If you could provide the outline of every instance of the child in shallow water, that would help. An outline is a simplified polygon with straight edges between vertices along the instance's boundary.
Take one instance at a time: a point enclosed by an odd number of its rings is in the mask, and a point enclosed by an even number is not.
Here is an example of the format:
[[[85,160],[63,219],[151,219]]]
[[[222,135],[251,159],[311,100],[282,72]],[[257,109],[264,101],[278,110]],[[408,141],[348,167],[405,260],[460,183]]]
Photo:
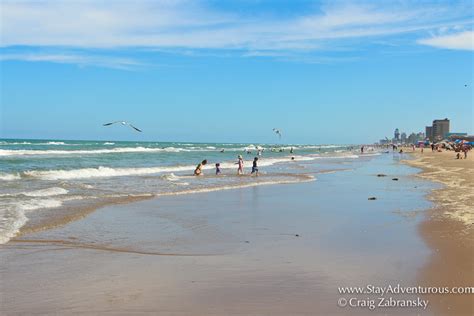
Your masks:
[[[219,175],[221,172],[220,167],[220,163],[216,163],[215,165],[216,169],[216,175]]]
[[[244,163],[243,158],[240,154],[238,157],[238,163],[237,161],[238,167],[238,175],[242,175],[243,173],[243,169]]]
[[[253,164],[251,174],[254,174],[255,173],[257,177],[258,175],[258,164],[257,166],[258,157],[255,157],[253,161]]]
[[[194,172],[195,177],[196,176],[198,176],[202,175],[202,171],[203,165],[204,167],[207,163],[207,160],[203,160],[196,168]]]

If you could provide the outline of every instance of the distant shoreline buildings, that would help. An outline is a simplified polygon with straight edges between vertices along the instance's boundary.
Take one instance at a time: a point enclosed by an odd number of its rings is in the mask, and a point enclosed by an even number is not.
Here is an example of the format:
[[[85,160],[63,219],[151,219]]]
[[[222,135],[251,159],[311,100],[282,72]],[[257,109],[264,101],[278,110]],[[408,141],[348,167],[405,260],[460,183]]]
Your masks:
[[[445,118],[446,119],[438,119],[433,121],[432,126],[426,126],[425,131],[426,137],[431,141],[438,141],[443,139],[446,138],[446,137],[450,130],[450,123],[449,119]]]
[[[432,125],[425,127],[425,133],[421,132],[416,133],[412,132],[408,137],[406,133],[401,131],[397,128],[395,129],[393,138],[391,139],[387,138],[379,140],[379,144],[416,144],[420,142],[430,141],[431,142],[437,142],[454,136],[467,137],[467,133],[454,133],[450,132],[450,120],[447,118],[443,119],[437,119],[433,120]]]

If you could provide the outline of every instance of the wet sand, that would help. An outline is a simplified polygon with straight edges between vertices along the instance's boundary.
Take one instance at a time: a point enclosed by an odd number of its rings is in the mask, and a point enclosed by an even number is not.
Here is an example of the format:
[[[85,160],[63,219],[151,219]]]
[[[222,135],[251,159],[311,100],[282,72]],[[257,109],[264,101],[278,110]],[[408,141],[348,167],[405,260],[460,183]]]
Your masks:
[[[437,205],[427,213],[426,220],[421,223],[420,230],[425,241],[432,250],[432,255],[426,266],[421,270],[420,283],[429,286],[474,287],[474,160],[470,151],[467,159],[457,160],[454,152],[432,152],[426,149],[422,155],[419,151],[414,154],[414,159],[406,161],[409,165],[423,169],[417,176],[442,184],[440,188],[433,190],[427,197]],[[428,296],[439,315],[474,315],[474,300],[473,295],[453,295]]]
[[[425,310],[418,308],[387,308],[371,311],[362,307],[337,307],[337,299],[349,296],[338,294],[337,286],[391,285],[416,286],[420,270],[427,265],[431,252],[417,232],[425,211],[431,204],[422,198],[432,187],[426,182],[413,178],[414,169],[398,163],[399,156],[391,154],[357,164],[355,169],[317,175],[317,181],[298,184],[286,184],[165,197],[128,204],[107,206],[64,226],[23,235],[2,246],[0,313],[4,315],[43,314],[139,314],[180,315],[290,315],[415,314],[432,315],[431,305]],[[368,201],[370,196],[376,196],[378,200]],[[383,172],[387,177],[376,177]]]

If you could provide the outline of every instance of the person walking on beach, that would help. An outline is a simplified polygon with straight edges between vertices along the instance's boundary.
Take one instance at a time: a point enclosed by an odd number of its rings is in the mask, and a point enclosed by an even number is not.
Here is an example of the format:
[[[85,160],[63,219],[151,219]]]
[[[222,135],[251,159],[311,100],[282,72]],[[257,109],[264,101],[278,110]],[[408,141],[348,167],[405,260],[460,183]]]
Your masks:
[[[216,163],[215,165],[216,171],[215,169],[216,175],[219,175],[221,172],[220,167],[220,163]]]
[[[254,172],[257,177],[258,175],[258,164],[257,166],[258,157],[255,157],[253,161],[253,164],[251,174],[254,174]]]
[[[194,175],[197,176],[203,175],[202,171],[203,165],[204,167],[207,163],[207,160],[203,160],[196,168],[194,172]]]
[[[240,154],[238,157],[238,162],[235,164],[238,164],[238,168],[237,173],[238,175],[242,175],[243,174],[243,170],[244,164],[243,158]]]

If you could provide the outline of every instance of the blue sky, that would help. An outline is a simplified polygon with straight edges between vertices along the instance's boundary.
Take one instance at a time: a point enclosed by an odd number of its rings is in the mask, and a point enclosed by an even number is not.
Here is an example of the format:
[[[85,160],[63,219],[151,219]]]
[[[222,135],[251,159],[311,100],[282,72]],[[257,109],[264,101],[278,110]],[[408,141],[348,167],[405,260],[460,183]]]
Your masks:
[[[474,63],[473,6],[471,1],[257,1],[15,1],[1,0],[0,73],[0,138],[44,138],[224,142],[270,142],[276,140],[271,128],[278,127],[283,131],[283,141],[294,143],[369,143],[392,134],[396,127],[409,133],[421,131],[436,118],[451,118],[452,130],[473,133],[473,83]],[[104,122],[123,119],[130,121],[145,131],[141,134],[118,126],[106,128],[100,125]]]

